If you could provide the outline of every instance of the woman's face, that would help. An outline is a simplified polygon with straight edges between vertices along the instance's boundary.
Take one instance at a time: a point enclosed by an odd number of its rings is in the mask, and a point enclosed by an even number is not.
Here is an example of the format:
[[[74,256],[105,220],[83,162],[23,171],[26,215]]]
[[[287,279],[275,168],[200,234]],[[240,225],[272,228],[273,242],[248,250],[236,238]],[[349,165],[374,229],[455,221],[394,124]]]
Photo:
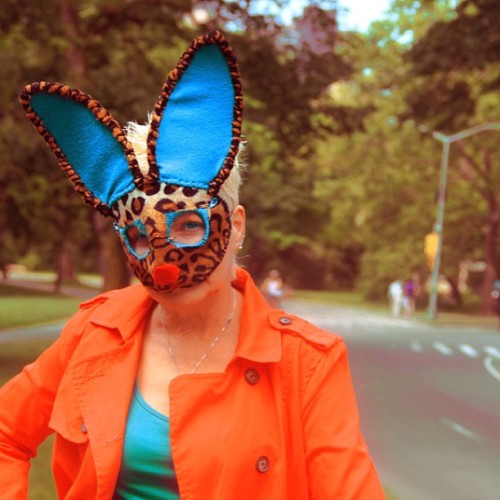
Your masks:
[[[162,185],[158,192],[146,195],[137,190],[124,197],[116,206],[114,214],[116,222],[115,227],[121,237],[124,250],[135,275],[146,287],[159,291],[171,292],[175,290],[195,287],[206,281],[221,264],[231,241],[233,218],[224,200],[218,196],[209,196],[206,191],[189,188],[174,187],[167,185]]]
[[[244,208],[240,205],[237,205],[231,214],[231,233],[227,249],[222,260],[215,270],[202,282],[195,286],[188,288],[179,288],[170,292],[161,291],[148,287],[147,290],[156,302],[160,302],[167,301],[177,303],[180,305],[186,303],[192,304],[198,302],[202,302],[207,299],[213,294],[226,289],[235,278],[235,261],[237,252],[245,236],[245,226],[246,216]]]

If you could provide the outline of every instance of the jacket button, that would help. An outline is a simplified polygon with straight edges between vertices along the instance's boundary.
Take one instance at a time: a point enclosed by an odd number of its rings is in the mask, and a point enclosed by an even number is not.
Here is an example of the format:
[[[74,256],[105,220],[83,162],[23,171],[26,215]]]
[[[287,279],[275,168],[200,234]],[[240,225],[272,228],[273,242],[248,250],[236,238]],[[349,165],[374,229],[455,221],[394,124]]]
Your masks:
[[[85,423],[82,423],[81,426],[81,432],[83,433],[87,433],[87,429]]]
[[[254,369],[250,368],[246,370],[244,375],[246,380],[249,384],[254,385],[258,383],[260,376],[258,372]]]
[[[256,467],[257,471],[261,473],[266,473],[269,469],[269,460],[266,456],[262,456],[257,460]]]
[[[288,325],[292,322],[291,318],[284,316],[279,319],[280,324],[284,325]]]

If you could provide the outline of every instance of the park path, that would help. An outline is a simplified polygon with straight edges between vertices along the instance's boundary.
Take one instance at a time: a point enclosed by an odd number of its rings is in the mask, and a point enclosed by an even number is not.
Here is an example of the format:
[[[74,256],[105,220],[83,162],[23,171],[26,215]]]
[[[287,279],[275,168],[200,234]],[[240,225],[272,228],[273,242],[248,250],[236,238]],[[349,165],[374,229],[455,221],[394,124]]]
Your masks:
[[[3,281],[4,284],[35,290],[48,293],[54,293],[54,283],[51,281],[38,280],[19,277],[14,277]],[[98,288],[89,288],[67,285],[62,285],[59,294],[77,298],[84,300],[94,297],[101,292]]]

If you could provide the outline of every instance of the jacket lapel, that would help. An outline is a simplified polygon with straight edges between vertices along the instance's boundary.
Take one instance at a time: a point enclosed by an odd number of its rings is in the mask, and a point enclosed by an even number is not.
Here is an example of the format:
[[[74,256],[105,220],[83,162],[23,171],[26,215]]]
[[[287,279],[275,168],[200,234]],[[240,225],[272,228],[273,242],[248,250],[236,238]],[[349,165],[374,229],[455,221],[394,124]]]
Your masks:
[[[107,498],[114,488],[120,467],[124,435],[130,401],[135,380],[140,353],[142,337],[152,300],[142,287],[131,287],[114,299],[112,293],[107,301],[96,312],[90,321],[89,334],[83,341],[82,349],[70,369],[78,403],[83,419],[83,432],[87,433],[96,469],[98,491],[97,498]]]

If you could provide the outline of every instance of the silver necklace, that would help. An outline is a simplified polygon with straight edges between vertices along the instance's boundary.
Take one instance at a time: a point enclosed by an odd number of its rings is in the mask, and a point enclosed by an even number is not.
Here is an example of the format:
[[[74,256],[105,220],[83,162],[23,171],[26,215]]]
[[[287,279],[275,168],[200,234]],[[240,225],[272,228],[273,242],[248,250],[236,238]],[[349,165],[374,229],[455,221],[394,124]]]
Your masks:
[[[236,295],[233,289],[232,293],[233,299],[233,304],[232,309],[219,333],[215,336],[211,342],[206,350],[190,371],[191,374],[195,373],[202,363],[206,360],[210,353],[215,347],[218,343],[222,336],[229,326],[233,319],[236,307]],[[170,340],[168,332],[165,323],[165,318],[163,313],[162,315],[162,322],[164,329],[166,333],[168,347],[170,356],[174,362],[177,374],[180,374],[179,365],[172,346]]]

